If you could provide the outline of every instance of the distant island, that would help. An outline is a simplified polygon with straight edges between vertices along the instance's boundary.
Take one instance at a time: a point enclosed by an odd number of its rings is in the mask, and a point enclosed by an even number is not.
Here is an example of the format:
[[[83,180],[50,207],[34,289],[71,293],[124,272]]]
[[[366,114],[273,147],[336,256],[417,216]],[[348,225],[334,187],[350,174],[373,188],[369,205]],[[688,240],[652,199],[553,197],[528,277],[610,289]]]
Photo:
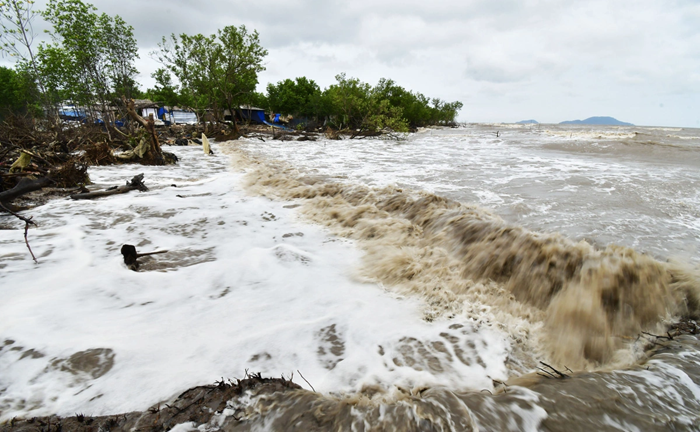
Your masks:
[[[563,121],[559,124],[570,124],[593,125],[603,125],[626,126],[634,126],[633,124],[620,121],[612,117],[591,117],[584,120]]]
[[[531,120],[523,120],[516,123],[517,124],[540,124],[535,120],[529,119]]]

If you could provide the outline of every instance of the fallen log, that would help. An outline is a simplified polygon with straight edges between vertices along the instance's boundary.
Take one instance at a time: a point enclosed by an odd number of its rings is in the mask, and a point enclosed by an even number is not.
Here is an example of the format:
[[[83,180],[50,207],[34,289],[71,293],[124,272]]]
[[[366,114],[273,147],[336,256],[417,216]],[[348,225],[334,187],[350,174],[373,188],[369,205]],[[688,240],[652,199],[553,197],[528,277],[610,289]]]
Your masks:
[[[40,177],[42,178],[34,179],[22,178],[14,188],[0,193],[0,203],[6,205],[16,198],[23,195],[46,187],[54,181],[47,177]]]
[[[114,187],[103,191],[88,192],[71,195],[71,198],[75,200],[84,199],[90,199],[126,193],[133,190],[148,191],[148,189],[143,182],[144,173],[134,176],[131,181],[127,181],[126,184],[118,187]]]

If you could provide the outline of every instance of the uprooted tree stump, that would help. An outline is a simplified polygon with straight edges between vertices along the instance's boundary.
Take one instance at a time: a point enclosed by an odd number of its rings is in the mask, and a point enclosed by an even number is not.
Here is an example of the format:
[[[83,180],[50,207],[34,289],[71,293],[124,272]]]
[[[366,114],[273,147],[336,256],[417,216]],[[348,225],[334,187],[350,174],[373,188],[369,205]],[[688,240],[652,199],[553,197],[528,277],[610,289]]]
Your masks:
[[[119,158],[123,160],[133,160],[140,159],[141,163],[156,165],[163,165],[176,162],[177,158],[170,154],[162,151],[155,127],[155,120],[152,115],[145,119],[136,112],[134,99],[121,98],[126,107],[127,112],[129,116],[146,130],[148,141],[144,140],[137,148],[131,151],[123,153]]]

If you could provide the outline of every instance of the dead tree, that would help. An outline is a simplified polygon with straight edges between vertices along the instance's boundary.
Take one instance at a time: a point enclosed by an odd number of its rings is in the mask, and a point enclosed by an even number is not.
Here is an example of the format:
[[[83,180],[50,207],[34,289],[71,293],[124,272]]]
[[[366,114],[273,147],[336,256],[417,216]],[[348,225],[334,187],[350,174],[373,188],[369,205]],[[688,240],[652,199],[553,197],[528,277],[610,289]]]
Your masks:
[[[125,104],[128,115],[135,121],[144,127],[149,137],[150,145],[147,151],[143,156],[144,159],[156,165],[161,165],[165,164],[163,153],[159,143],[158,136],[155,130],[155,119],[151,116],[147,119],[145,119],[136,112],[134,99],[127,99],[122,95],[122,100]]]

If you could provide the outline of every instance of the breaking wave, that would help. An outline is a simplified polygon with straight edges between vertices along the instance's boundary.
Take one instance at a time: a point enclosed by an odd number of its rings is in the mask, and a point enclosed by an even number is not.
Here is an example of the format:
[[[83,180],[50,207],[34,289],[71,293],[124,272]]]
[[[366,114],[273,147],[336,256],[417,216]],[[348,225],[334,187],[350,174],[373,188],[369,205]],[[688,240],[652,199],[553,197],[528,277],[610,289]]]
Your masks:
[[[575,242],[559,234],[538,233],[504,222],[500,217],[478,206],[457,202],[429,193],[404,190],[394,187],[380,189],[339,183],[301,173],[282,162],[261,162],[251,160],[233,144],[229,148],[234,164],[248,171],[247,186],[251,192],[281,199],[301,201],[300,213],[316,222],[325,225],[339,235],[355,240],[365,253],[359,276],[388,285],[396,291],[421,297],[426,302],[425,319],[464,315],[500,328],[510,335],[514,350],[508,366],[514,374],[533,369],[537,360],[544,358],[577,369],[619,367],[633,363],[638,358],[640,348],[633,343],[641,331],[662,331],[664,324],[679,317],[697,318],[700,313],[700,274],[682,263],[662,262],[629,248],[611,245],[601,250],[584,241]]]

